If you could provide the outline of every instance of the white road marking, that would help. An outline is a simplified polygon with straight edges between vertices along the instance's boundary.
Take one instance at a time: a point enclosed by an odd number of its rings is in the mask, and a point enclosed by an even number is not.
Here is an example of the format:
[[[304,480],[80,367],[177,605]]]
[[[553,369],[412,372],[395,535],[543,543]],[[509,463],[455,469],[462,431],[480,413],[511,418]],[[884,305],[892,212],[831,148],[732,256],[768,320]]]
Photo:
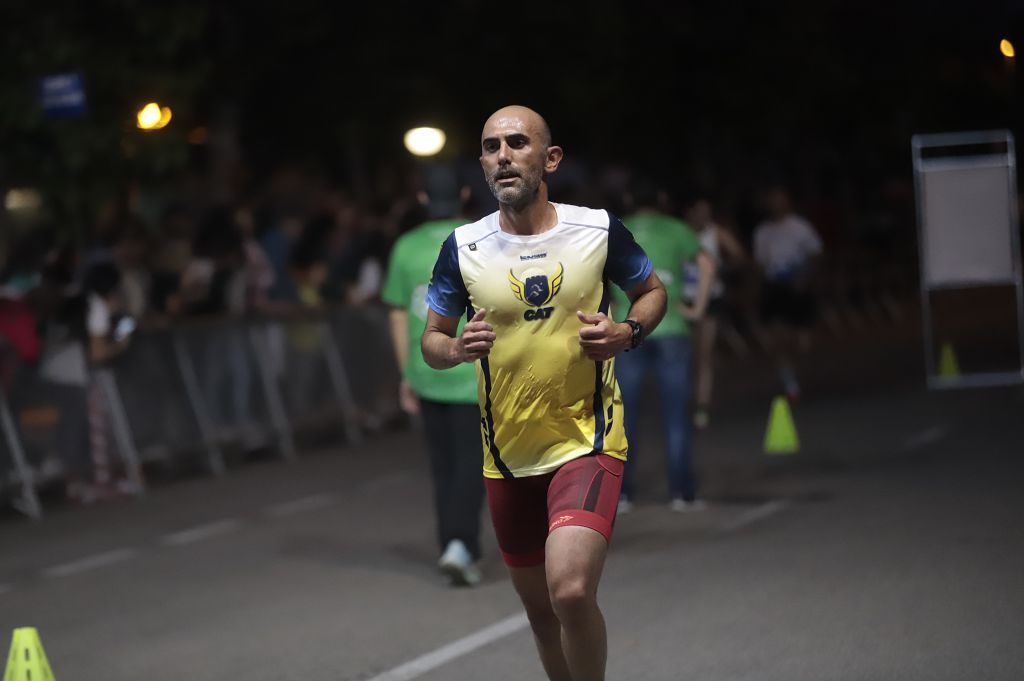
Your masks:
[[[459,657],[463,656],[493,642],[526,628],[528,624],[527,616],[523,613],[506,618],[471,635],[453,642],[374,677],[368,681],[407,681],[423,675]]]
[[[900,448],[902,452],[912,451],[934,443],[942,439],[948,433],[949,427],[944,425],[937,425],[926,429],[906,439],[902,444]]]
[[[789,506],[790,502],[786,500],[773,500],[760,505],[741,514],[736,518],[729,522],[721,526],[720,531],[725,532],[733,532],[765,519],[775,514],[780,512]]]
[[[328,507],[334,504],[336,500],[334,496],[329,494],[316,494],[297,499],[268,506],[265,510],[266,514],[271,517],[283,517],[309,511],[318,510]]]
[[[168,546],[181,546],[224,534],[232,531],[240,527],[241,523],[238,519],[225,519],[164,535],[161,539],[161,543]]]
[[[43,569],[44,576],[52,578],[65,577],[110,565],[127,560],[137,555],[138,551],[125,548],[104,552],[66,563]]]

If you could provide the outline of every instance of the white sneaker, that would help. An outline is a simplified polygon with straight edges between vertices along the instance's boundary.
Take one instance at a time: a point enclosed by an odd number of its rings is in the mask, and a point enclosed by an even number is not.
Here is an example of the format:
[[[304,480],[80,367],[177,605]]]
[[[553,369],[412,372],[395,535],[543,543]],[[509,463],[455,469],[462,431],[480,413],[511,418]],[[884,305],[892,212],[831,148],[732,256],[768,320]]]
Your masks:
[[[681,498],[677,497],[672,499],[670,503],[670,509],[674,512],[686,513],[706,510],[707,504],[703,500],[697,499],[688,502]]]
[[[439,569],[450,578],[452,586],[474,586],[480,583],[482,575],[479,569],[474,563],[472,557],[464,543],[459,540],[453,540],[448,543],[445,551],[439,560],[438,565]]]
[[[634,508],[634,504],[628,498],[624,496],[620,496],[617,507],[617,515],[623,515],[631,512]]]

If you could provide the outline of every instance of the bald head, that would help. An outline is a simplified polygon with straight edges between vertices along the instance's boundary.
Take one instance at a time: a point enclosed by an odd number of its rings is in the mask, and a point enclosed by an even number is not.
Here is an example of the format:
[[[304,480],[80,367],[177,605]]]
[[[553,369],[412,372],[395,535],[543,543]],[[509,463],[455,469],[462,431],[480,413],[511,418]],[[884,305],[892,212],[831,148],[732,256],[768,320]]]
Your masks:
[[[514,129],[540,142],[539,146],[548,147],[552,145],[552,137],[550,129],[544,118],[537,112],[527,107],[518,105],[510,105],[502,108],[493,113],[485,123],[482,137],[486,138],[489,132],[498,129]]]
[[[502,206],[518,210],[534,204],[546,206],[547,200],[546,176],[556,171],[563,155],[561,148],[551,145],[551,134],[547,124],[537,112],[522,106],[509,106],[498,110],[487,119],[481,137],[481,165],[492,192]]]

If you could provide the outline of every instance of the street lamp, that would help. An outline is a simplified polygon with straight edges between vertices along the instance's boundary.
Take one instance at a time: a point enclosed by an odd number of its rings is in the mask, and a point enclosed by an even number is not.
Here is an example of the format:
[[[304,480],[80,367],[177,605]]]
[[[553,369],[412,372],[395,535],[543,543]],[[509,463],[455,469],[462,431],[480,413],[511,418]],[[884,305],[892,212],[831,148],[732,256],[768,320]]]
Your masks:
[[[446,135],[441,129],[430,127],[417,127],[407,131],[404,136],[404,144],[407,150],[415,156],[428,157],[438,154],[444,147],[446,140]]]
[[[136,116],[137,122],[137,127],[145,131],[149,131],[161,129],[169,123],[173,115],[171,109],[167,106],[162,107],[156,102],[148,103],[138,111]]]
[[[1013,59],[1015,56],[1015,50],[1014,46],[1010,40],[1006,39],[1002,39],[1000,42],[1000,51],[1005,58],[1009,59]]]

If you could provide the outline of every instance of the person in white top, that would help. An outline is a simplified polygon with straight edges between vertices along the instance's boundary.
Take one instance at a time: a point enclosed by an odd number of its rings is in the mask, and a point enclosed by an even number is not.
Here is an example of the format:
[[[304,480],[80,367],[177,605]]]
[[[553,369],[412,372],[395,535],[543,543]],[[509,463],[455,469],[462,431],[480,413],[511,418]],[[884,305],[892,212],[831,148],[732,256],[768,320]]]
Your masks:
[[[128,349],[135,326],[134,318],[123,315],[123,301],[121,295],[121,272],[113,262],[102,262],[91,266],[85,275],[82,287],[86,305],[85,316],[86,350],[89,366],[89,378],[86,396],[90,446],[96,494],[101,498],[110,498],[139,491],[127,477],[115,479],[108,446],[111,422],[108,400],[108,394],[104,392],[103,383],[113,381],[110,365],[113,360]],[[118,450],[123,458],[125,452]]]
[[[694,425],[698,428],[705,428],[709,423],[709,413],[714,377],[713,352],[719,328],[725,289],[721,274],[723,259],[735,265],[744,263],[747,259],[746,251],[737,238],[727,229],[722,228],[713,221],[713,208],[711,202],[704,198],[698,198],[688,205],[685,216],[686,221],[697,233],[704,251],[709,254],[716,264],[716,274],[711,288],[709,304],[702,318],[695,321],[695,374],[696,406],[694,412]],[[688,304],[696,298],[697,276],[696,268],[687,263],[684,270],[683,299]]]
[[[800,389],[797,381],[792,357],[795,349],[806,351],[810,342],[810,330],[816,320],[816,308],[813,286],[816,264],[823,251],[822,241],[810,223],[793,212],[791,201],[786,191],[778,188],[770,191],[767,196],[767,207],[769,218],[757,226],[754,233],[754,257],[762,274],[762,322],[768,325],[771,336],[771,345],[778,358],[780,376],[787,394],[792,399],[799,397]]]

